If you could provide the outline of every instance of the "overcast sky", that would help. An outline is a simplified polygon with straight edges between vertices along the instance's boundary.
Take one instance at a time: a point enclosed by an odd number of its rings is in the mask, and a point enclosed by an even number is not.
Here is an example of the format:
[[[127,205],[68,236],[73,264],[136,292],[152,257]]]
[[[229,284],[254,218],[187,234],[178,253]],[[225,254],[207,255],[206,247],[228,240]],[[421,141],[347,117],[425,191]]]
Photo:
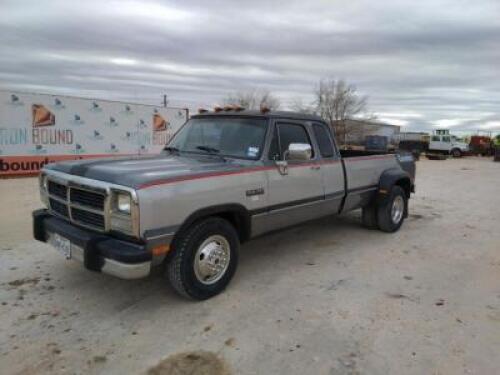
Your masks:
[[[265,88],[278,95],[284,108],[299,96],[307,103],[320,77],[342,78],[356,85],[360,93],[369,96],[369,109],[381,120],[415,129],[429,130],[436,127],[449,127],[455,130],[500,130],[500,0],[405,0],[254,1],[140,1],[70,0],[58,1],[0,0],[0,88],[160,104],[162,93],[168,93],[171,105],[192,108],[216,105],[227,92],[255,88]]]

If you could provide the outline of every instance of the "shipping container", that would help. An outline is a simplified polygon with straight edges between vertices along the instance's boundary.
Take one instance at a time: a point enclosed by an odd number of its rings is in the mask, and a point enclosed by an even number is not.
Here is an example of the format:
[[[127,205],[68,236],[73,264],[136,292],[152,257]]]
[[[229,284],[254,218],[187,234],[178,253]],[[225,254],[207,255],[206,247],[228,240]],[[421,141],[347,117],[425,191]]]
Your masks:
[[[47,163],[64,160],[139,154],[155,154],[161,151],[165,144],[172,136],[188,119],[188,109],[173,108],[113,101],[43,94],[37,94],[8,91],[0,91],[0,176],[34,174]]]

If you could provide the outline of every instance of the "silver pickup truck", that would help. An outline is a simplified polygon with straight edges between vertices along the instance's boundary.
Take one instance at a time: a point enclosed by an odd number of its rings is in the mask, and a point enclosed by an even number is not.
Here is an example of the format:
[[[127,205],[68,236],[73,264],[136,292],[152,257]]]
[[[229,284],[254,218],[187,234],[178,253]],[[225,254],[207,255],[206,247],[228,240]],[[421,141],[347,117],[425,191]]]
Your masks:
[[[181,294],[196,299],[206,299],[219,293],[227,286],[236,270],[240,244],[262,234],[324,216],[362,208],[362,222],[367,227],[393,232],[399,229],[408,213],[408,201],[414,189],[415,165],[412,157],[392,154],[373,154],[357,151],[339,151],[329,126],[319,117],[288,112],[229,111],[204,112],[194,116],[182,127],[159,155],[72,161],[47,165],[40,174],[41,199],[47,208],[33,212],[34,236],[37,240],[50,243],[67,258],[79,261],[88,269],[127,279],[141,278],[149,274],[153,266],[163,265],[174,289]]]

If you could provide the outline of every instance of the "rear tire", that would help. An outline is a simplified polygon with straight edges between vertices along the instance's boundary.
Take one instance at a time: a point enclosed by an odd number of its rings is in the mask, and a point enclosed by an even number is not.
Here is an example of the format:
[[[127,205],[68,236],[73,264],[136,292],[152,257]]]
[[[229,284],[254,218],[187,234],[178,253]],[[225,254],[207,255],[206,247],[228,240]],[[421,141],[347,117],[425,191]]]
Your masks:
[[[377,220],[379,229],[385,232],[391,233],[396,231],[401,227],[406,215],[407,203],[407,199],[405,191],[400,186],[394,185],[391,189],[387,198],[377,208]]]
[[[172,286],[176,292],[183,296],[198,300],[204,300],[212,297],[223,291],[229,283],[235,273],[238,261],[239,239],[235,228],[227,221],[218,217],[210,217],[192,225],[180,238],[176,239],[174,247],[174,253],[167,266],[167,275]]]
[[[362,208],[362,222],[363,226],[369,229],[378,229],[377,210],[376,206],[373,202],[371,204]]]

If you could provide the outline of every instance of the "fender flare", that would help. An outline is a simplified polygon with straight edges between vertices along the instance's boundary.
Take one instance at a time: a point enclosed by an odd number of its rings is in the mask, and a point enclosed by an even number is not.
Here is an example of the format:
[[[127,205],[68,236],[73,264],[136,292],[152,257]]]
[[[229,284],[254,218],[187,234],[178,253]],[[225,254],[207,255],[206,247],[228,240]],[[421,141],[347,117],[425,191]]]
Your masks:
[[[412,184],[410,175],[406,171],[396,168],[391,168],[384,171],[381,175],[379,181],[378,189],[376,197],[376,201],[377,205],[381,205],[388,199],[388,195],[391,189],[394,185],[398,185],[402,187],[405,191],[407,198],[406,202],[408,202],[412,189]],[[407,207],[405,211],[407,215]]]
[[[175,235],[175,237],[182,233],[194,223],[202,219],[212,216],[220,216],[224,217],[228,216],[231,218],[230,222],[234,225],[236,230],[238,233],[241,242],[244,242],[250,238],[251,232],[251,216],[247,208],[240,204],[234,203],[228,204],[216,205],[203,208],[197,210],[188,216],[181,225]]]

